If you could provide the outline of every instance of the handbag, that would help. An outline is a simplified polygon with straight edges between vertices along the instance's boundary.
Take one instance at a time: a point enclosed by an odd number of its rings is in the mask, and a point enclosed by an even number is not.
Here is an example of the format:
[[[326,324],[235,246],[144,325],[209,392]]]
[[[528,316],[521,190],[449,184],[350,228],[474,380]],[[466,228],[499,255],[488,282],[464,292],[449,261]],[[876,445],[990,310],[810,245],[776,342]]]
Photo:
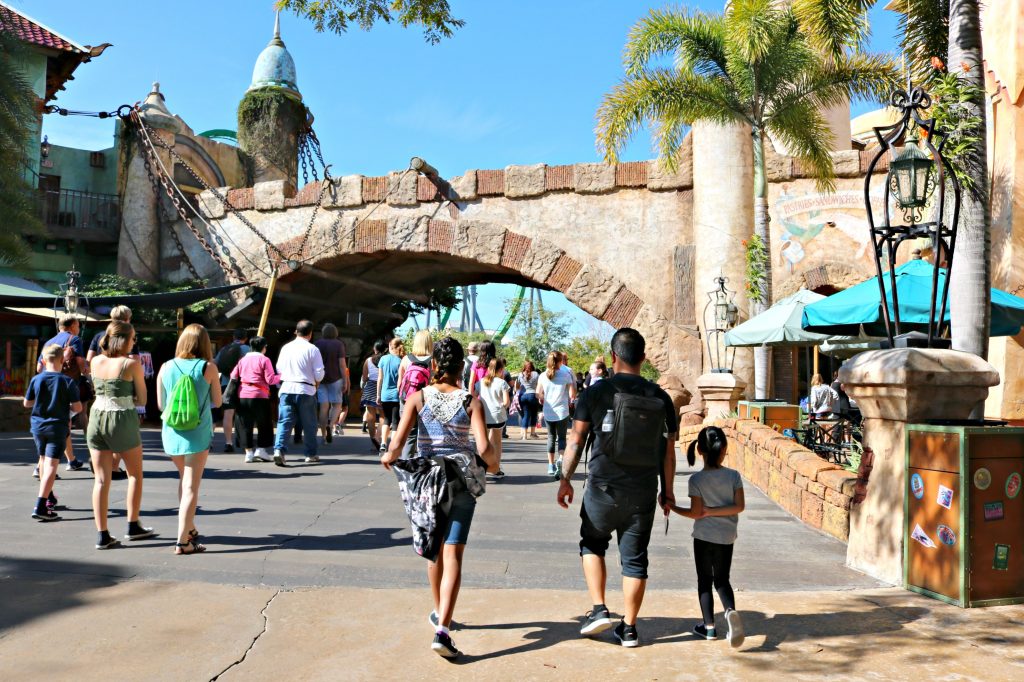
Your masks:
[[[222,395],[222,409],[237,409],[238,405],[239,381],[237,377],[231,377]]]

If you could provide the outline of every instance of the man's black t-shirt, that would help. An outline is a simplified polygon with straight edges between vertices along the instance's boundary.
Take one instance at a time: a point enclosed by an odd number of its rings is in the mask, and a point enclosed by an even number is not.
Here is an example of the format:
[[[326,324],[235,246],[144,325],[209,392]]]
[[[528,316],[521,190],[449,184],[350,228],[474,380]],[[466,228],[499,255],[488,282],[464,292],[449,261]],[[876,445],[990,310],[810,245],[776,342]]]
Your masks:
[[[588,422],[596,435],[588,466],[588,475],[591,485],[602,485],[631,490],[656,491],[661,470],[659,466],[649,468],[621,466],[609,460],[602,451],[604,435],[601,431],[601,425],[606,413],[613,409],[615,391],[613,387],[623,392],[642,395],[648,382],[642,376],[617,372],[612,378],[600,381],[583,391],[578,399],[574,416],[575,421]],[[672,400],[664,390],[655,386],[655,396],[665,404],[666,432],[670,434],[677,432],[677,420]]]

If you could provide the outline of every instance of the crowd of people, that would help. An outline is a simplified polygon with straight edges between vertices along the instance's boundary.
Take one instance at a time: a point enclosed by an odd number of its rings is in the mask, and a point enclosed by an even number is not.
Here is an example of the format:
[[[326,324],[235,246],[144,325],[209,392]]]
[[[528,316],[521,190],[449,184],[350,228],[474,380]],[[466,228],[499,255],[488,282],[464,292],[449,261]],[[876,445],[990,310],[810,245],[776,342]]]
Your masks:
[[[722,465],[728,446],[724,433],[713,426],[703,429],[686,454],[691,467],[700,454],[704,468],[689,479],[689,506],[675,504],[677,418],[670,396],[639,373],[645,358],[645,339],[626,327],[612,337],[610,367],[600,355],[584,376],[574,375],[563,352],[552,350],[540,371],[528,360],[513,378],[493,341],[471,342],[466,350],[450,335],[435,341],[428,330],[415,334],[409,354],[402,339],[378,342],[361,367],[363,427],[384,468],[395,470],[414,532],[413,547],[429,560],[427,572],[433,598],[431,648],[446,659],[460,656],[450,632],[474,510],[487,484],[502,481],[502,444],[513,416],[518,418],[523,440],[536,438],[541,423],[547,431],[547,475],[559,482],[555,501],[567,510],[575,498],[572,478],[584,454],[590,452],[586,486],[581,500],[579,552],[592,606],[583,619],[581,635],[591,637],[610,628],[623,647],[638,646],[637,621],[648,577],[648,546],[657,512],[694,518],[694,549],[702,620],[692,630],[699,638],[716,639],[712,590],[716,590],[724,609],[729,643],[737,647],[744,637],[729,577],[738,519],[745,505],[740,474]],[[301,320],[273,363],[265,339],[240,330],[215,356],[208,331],[200,324],[187,325],[178,337],[174,355],[156,374],[156,397],[162,420],[161,445],[180,475],[176,555],[205,552],[195,520],[201,481],[214,436],[214,410],[223,408],[224,451],[244,450],[244,463],[270,462],[287,467],[288,444],[302,442],[305,464],[318,464],[318,436],[328,443],[345,428],[350,392],[347,351],[334,324],[324,324],[316,341],[312,322]],[[107,520],[111,480],[121,461],[128,481],[126,542],[144,540],[157,534],[140,519],[143,488],[142,443],[137,407],[147,404],[147,388],[128,309],[121,307],[86,357],[75,317],[61,319],[59,333],[42,347],[38,373],[29,383],[25,397],[38,456],[39,489],[32,517],[45,523],[60,520],[54,488],[60,457],[67,456],[69,469],[84,466],[70,448],[73,422],[85,429],[94,480],[92,502],[99,550],[117,547],[121,541],[110,533]],[[623,617],[615,624],[606,603],[606,552],[614,535],[618,541],[624,600]],[[273,419],[275,387],[277,420]]]

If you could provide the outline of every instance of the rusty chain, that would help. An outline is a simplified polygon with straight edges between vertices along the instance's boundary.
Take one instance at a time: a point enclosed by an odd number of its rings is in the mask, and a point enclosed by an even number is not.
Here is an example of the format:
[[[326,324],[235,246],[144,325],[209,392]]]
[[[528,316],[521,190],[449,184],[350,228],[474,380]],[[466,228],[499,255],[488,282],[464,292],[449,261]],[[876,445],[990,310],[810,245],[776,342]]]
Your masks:
[[[211,186],[169,145],[156,136],[155,144],[169,153],[174,160],[178,163],[206,190],[210,191],[218,201],[224,205],[225,210],[234,214],[239,220],[244,225],[258,237],[268,249],[276,253],[279,258],[285,259],[286,255],[236,208],[230,202],[227,197],[216,188]],[[139,118],[137,124],[145,131],[150,130],[149,126]]]
[[[144,155],[144,167],[157,195],[157,202],[160,202],[159,189],[161,185],[165,193],[171,201],[180,218],[210,257],[217,263],[227,277],[233,276],[242,281],[237,262],[233,257],[229,255],[230,265],[220,257],[201,233],[195,226],[191,218],[181,204],[181,200],[174,190],[173,184],[164,172],[158,168],[154,170],[153,165],[159,165],[153,143],[144,129],[143,134],[139,136],[142,143]],[[132,120],[140,129],[145,125],[136,111],[132,111],[131,116]],[[172,227],[171,231],[179,247],[184,248]],[[190,265],[190,271],[194,273],[194,266]],[[222,247],[223,242],[218,240]]]

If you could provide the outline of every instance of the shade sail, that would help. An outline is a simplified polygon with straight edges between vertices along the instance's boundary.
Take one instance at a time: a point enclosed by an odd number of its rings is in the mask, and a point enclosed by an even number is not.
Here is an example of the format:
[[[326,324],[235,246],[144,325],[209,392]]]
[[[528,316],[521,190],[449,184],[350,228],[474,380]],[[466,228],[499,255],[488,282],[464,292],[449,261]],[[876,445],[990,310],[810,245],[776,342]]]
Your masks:
[[[803,346],[816,345],[833,338],[832,335],[806,331],[802,327],[803,312],[806,305],[825,299],[825,296],[806,290],[801,290],[794,294],[778,301],[767,310],[732,329],[725,336],[725,344],[732,347],[759,346]]]
[[[28,316],[46,318],[50,320],[55,320],[57,316],[61,316],[65,313],[63,307],[56,308],[36,307],[11,307],[4,309],[10,312]],[[109,321],[109,317],[89,312],[80,311],[75,314],[79,319],[88,322],[104,322]]]
[[[805,307],[802,322],[803,330],[827,334],[855,335],[862,332],[870,336],[883,337],[886,333],[877,276]],[[930,314],[933,265],[923,260],[912,260],[896,269],[896,286],[901,319],[901,332],[917,331],[926,332]],[[1005,336],[1016,335],[1024,324],[1024,299],[993,288],[990,336]],[[892,296],[889,276],[887,272],[883,277],[887,301],[892,310]],[[938,284],[940,288],[944,286],[947,274],[945,268],[940,268]],[[949,321],[949,306],[947,302],[945,320]],[[956,292],[950,291],[951,298]]]
[[[176,308],[187,306],[206,299],[216,297],[252,284],[250,283],[237,284],[175,292],[133,295],[97,297],[82,295],[80,308],[90,307],[124,305],[141,305],[151,307]],[[32,308],[63,309],[64,302],[63,296],[43,293],[33,294],[27,292],[22,294],[0,295],[0,307],[28,307]]]

